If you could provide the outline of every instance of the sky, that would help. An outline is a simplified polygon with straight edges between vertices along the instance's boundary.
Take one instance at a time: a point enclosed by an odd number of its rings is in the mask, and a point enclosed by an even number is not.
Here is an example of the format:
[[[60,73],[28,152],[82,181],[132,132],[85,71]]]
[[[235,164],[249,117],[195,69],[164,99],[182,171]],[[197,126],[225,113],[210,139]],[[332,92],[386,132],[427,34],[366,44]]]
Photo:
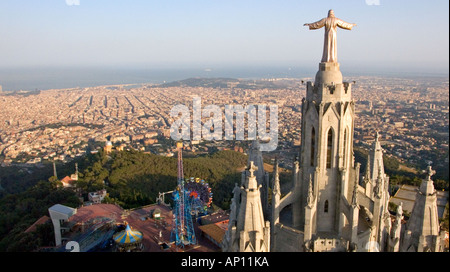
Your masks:
[[[441,72],[448,73],[449,59],[449,0],[443,0],[320,0],[128,0],[0,0],[0,68],[25,67],[159,67],[163,68],[188,67],[200,68],[262,66],[277,66],[316,67],[322,56],[324,29],[310,31],[302,24],[314,22],[326,17],[329,9],[334,9],[336,17],[358,25],[352,31],[338,29],[338,59],[342,66],[352,67],[356,70],[365,67],[380,69],[422,71],[426,73]]]

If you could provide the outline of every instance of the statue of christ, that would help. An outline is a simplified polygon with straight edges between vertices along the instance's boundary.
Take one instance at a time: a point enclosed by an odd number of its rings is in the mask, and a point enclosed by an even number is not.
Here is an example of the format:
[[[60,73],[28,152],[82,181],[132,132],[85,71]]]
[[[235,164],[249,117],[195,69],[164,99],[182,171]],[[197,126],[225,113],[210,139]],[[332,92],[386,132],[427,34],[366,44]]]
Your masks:
[[[309,26],[309,29],[312,30],[319,29],[325,26],[325,36],[323,53],[322,62],[337,62],[337,27],[344,29],[351,30],[357,24],[348,23],[334,16],[334,10],[329,10],[328,17],[314,23],[304,24],[304,26]]]

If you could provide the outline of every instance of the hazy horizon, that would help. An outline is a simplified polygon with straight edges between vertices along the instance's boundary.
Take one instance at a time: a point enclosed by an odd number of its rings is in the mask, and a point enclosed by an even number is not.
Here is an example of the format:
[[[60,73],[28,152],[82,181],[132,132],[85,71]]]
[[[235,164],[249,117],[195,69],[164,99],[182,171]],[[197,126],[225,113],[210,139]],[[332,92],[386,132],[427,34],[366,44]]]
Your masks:
[[[71,67],[11,68],[13,69],[0,68],[0,81],[4,91],[28,91],[54,89],[60,89],[82,87],[92,87],[106,85],[137,84],[144,83],[150,83],[157,84],[196,77],[205,78],[238,78],[242,79],[255,78],[314,78],[318,65],[312,66],[295,67],[293,66],[252,67],[248,66],[238,67],[201,68],[201,67],[194,68],[182,67],[178,68],[132,67]],[[388,71],[384,70],[364,70],[354,66],[341,68],[345,79],[361,76],[388,77],[440,77],[449,78],[448,72],[430,72],[395,70]]]
[[[36,89],[44,83],[59,85],[64,78],[77,78],[72,71],[82,71],[78,77],[80,83],[89,82],[108,80],[104,73],[121,77],[110,76],[113,81],[146,80],[159,81],[171,78],[180,79],[193,76],[202,76],[204,71],[210,71],[206,76],[224,77],[231,75],[242,78],[250,76],[263,77],[305,70],[306,76],[314,76],[322,55],[324,29],[312,31],[302,25],[325,18],[329,9],[334,9],[337,18],[358,24],[352,31],[338,29],[338,57],[344,77],[350,74],[370,74],[449,75],[449,4],[448,0],[355,0],[341,1],[239,0],[220,1],[202,0],[191,1],[181,0],[166,1],[138,0],[133,1],[105,0],[79,0],[79,5],[70,5],[77,1],[69,0],[35,1],[28,0],[0,1],[0,84],[6,90],[19,88],[35,81]],[[185,71],[169,76],[162,73],[168,71]],[[137,75],[127,75],[132,70],[136,71]],[[305,76],[301,73],[293,75],[300,77]]]

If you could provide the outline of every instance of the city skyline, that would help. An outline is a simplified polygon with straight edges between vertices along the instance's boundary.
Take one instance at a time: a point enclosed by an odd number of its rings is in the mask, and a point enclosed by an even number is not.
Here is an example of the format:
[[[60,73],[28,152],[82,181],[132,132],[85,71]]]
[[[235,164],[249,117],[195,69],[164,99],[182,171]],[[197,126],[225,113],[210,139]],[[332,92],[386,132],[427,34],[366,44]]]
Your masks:
[[[349,70],[357,71],[364,67],[394,72],[448,73],[448,36],[448,1],[380,1],[358,0],[341,2],[333,1],[235,1],[220,2],[216,1],[135,1],[131,3],[119,1],[79,1],[79,5],[71,5],[78,1],[23,1],[0,2],[0,33],[4,41],[0,46],[1,68],[79,67],[140,68],[151,69],[192,68],[210,70],[234,67],[276,66],[315,67],[322,50],[320,45],[323,38],[323,30],[318,30],[310,33],[302,24],[326,17],[328,9],[334,9],[337,17],[345,19],[358,25],[351,34],[344,30],[338,31],[339,57]]]

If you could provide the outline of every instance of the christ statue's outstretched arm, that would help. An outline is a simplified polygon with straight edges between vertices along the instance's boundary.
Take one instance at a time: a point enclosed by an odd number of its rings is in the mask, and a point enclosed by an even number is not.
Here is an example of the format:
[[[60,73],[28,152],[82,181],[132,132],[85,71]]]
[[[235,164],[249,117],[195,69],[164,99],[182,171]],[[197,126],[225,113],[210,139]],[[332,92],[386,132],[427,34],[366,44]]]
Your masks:
[[[326,20],[326,18],[323,18],[323,19],[314,23],[306,24],[304,24],[304,26],[308,26],[310,30],[313,30],[323,28],[321,27],[325,26]]]
[[[356,26],[356,24],[350,23],[348,23],[342,20],[338,19],[337,22],[337,26],[343,29],[350,30],[355,26]]]

